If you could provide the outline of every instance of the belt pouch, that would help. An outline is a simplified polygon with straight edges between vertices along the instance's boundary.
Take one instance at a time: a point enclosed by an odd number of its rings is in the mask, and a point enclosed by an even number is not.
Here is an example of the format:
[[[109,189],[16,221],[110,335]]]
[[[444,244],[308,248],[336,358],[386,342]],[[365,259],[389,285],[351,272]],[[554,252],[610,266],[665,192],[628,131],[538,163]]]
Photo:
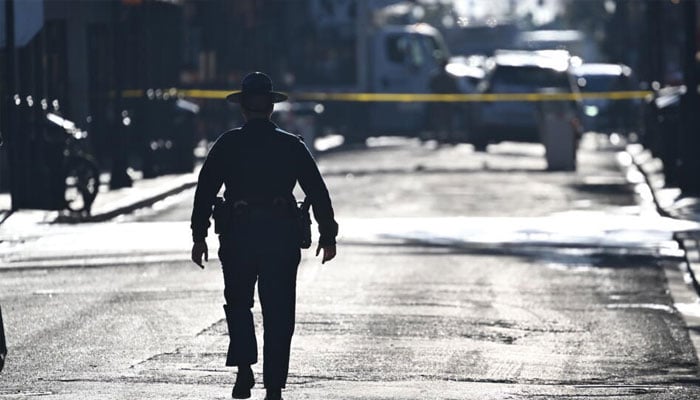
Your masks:
[[[214,225],[214,229],[216,234],[222,234],[226,232],[231,229],[232,215],[231,208],[227,202],[221,197],[217,197],[215,203],[213,211]]]
[[[311,244],[311,229],[310,206],[310,202],[306,198],[299,206],[297,209],[297,221],[299,229],[299,245],[301,249],[306,249],[310,248]]]

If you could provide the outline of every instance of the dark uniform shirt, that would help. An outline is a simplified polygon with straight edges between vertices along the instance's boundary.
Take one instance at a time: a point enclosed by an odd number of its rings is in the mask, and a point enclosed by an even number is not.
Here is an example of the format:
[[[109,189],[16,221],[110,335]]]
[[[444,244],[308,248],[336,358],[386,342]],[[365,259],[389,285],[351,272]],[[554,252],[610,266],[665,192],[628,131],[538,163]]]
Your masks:
[[[334,245],[338,229],[328,191],[314,160],[306,146],[299,137],[279,129],[275,124],[266,119],[252,119],[240,127],[223,133],[213,145],[201,170],[195,195],[191,224],[194,241],[203,241],[207,234],[212,208],[221,185],[225,184],[226,189],[224,195],[227,202],[235,202],[239,200],[284,198],[293,200],[293,190],[297,182],[310,200],[315,218],[319,226],[320,238],[319,242],[321,246]]]
[[[459,89],[458,84],[454,76],[443,69],[445,68],[440,68],[432,74],[430,81],[430,88],[432,93],[439,94],[450,94],[459,93]]]

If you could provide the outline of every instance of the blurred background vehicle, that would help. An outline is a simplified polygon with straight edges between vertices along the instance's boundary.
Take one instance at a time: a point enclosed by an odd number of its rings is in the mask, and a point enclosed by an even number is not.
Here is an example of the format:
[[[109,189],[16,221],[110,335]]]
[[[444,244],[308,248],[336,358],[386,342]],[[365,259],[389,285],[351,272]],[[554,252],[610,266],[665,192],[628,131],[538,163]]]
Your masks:
[[[344,82],[319,83],[307,85],[296,85],[296,90],[310,92],[321,92],[330,94],[357,93],[393,94],[397,93],[420,94],[430,93],[430,80],[436,69],[441,67],[449,56],[449,52],[439,31],[428,24],[414,24],[410,25],[392,25],[372,27],[367,34],[357,38],[362,44],[363,51],[358,52],[358,56],[351,60],[358,75],[350,77]],[[327,111],[324,120],[335,132],[343,135],[347,142],[362,142],[370,136],[392,134],[418,137],[426,128],[427,103],[414,101],[346,102],[325,102]]]
[[[309,150],[313,153],[315,152],[315,141],[318,135],[319,120],[324,112],[325,108],[322,103],[312,102],[298,102],[284,101],[286,102],[277,103],[272,116],[272,120],[281,128],[302,137]]]
[[[535,93],[544,91],[574,94],[579,93],[570,70],[570,57],[567,51],[519,51],[499,50],[488,63],[486,75],[478,90],[481,94],[504,94]],[[489,143],[504,141],[529,142],[541,142],[537,116],[538,110],[536,101],[482,101],[479,105],[477,114],[479,127],[472,138],[472,142],[477,150],[485,150]],[[577,101],[570,101],[570,106],[577,114],[580,107]]]
[[[600,97],[592,97],[584,96],[582,100],[583,108],[582,122],[586,130],[604,133],[617,133],[625,135],[639,131],[641,121],[642,99],[621,99],[613,100],[609,97],[605,97],[606,92],[632,91],[640,89],[639,84],[633,74],[631,68],[623,64],[599,63],[585,63],[579,66],[574,67],[573,72],[576,77],[577,84],[581,92],[585,94],[600,93]]]
[[[485,76],[485,71],[479,56],[476,61],[474,57],[458,56],[454,56],[449,59],[446,69],[448,72],[455,76],[459,83],[462,92],[467,93],[475,93],[479,84]]]
[[[568,51],[573,56],[579,57],[589,62],[601,60],[602,57],[598,45],[590,36],[579,30],[566,29],[564,30],[556,30],[543,29],[539,30],[531,30],[523,31],[518,33],[515,41],[516,48],[531,51],[555,49]]]

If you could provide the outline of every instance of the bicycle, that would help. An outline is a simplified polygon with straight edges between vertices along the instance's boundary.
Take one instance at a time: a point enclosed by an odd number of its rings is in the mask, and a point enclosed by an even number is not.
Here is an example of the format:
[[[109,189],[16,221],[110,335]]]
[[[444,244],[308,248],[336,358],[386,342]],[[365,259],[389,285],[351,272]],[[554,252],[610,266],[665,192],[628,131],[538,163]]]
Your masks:
[[[89,215],[99,189],[99,169],[93,157],[86,149],[87,132],[76,127],[74,123],[50,111],[45,118],[65,131],[64,142],[63,158],[64,196],[64,205],[66,210],[75,213]]]

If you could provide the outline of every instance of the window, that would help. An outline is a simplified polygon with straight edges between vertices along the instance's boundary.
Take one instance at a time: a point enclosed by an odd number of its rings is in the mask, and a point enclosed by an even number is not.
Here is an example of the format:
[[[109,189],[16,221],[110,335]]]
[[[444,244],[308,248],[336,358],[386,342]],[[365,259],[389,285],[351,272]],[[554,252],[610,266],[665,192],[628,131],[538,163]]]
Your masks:
[[[387,37],[386,42],[386,46],[387,58],[392,62],[401,64],[405,62],[407,58],[408,49],[409,45],[407,36],[396,35],[392,35]]]

